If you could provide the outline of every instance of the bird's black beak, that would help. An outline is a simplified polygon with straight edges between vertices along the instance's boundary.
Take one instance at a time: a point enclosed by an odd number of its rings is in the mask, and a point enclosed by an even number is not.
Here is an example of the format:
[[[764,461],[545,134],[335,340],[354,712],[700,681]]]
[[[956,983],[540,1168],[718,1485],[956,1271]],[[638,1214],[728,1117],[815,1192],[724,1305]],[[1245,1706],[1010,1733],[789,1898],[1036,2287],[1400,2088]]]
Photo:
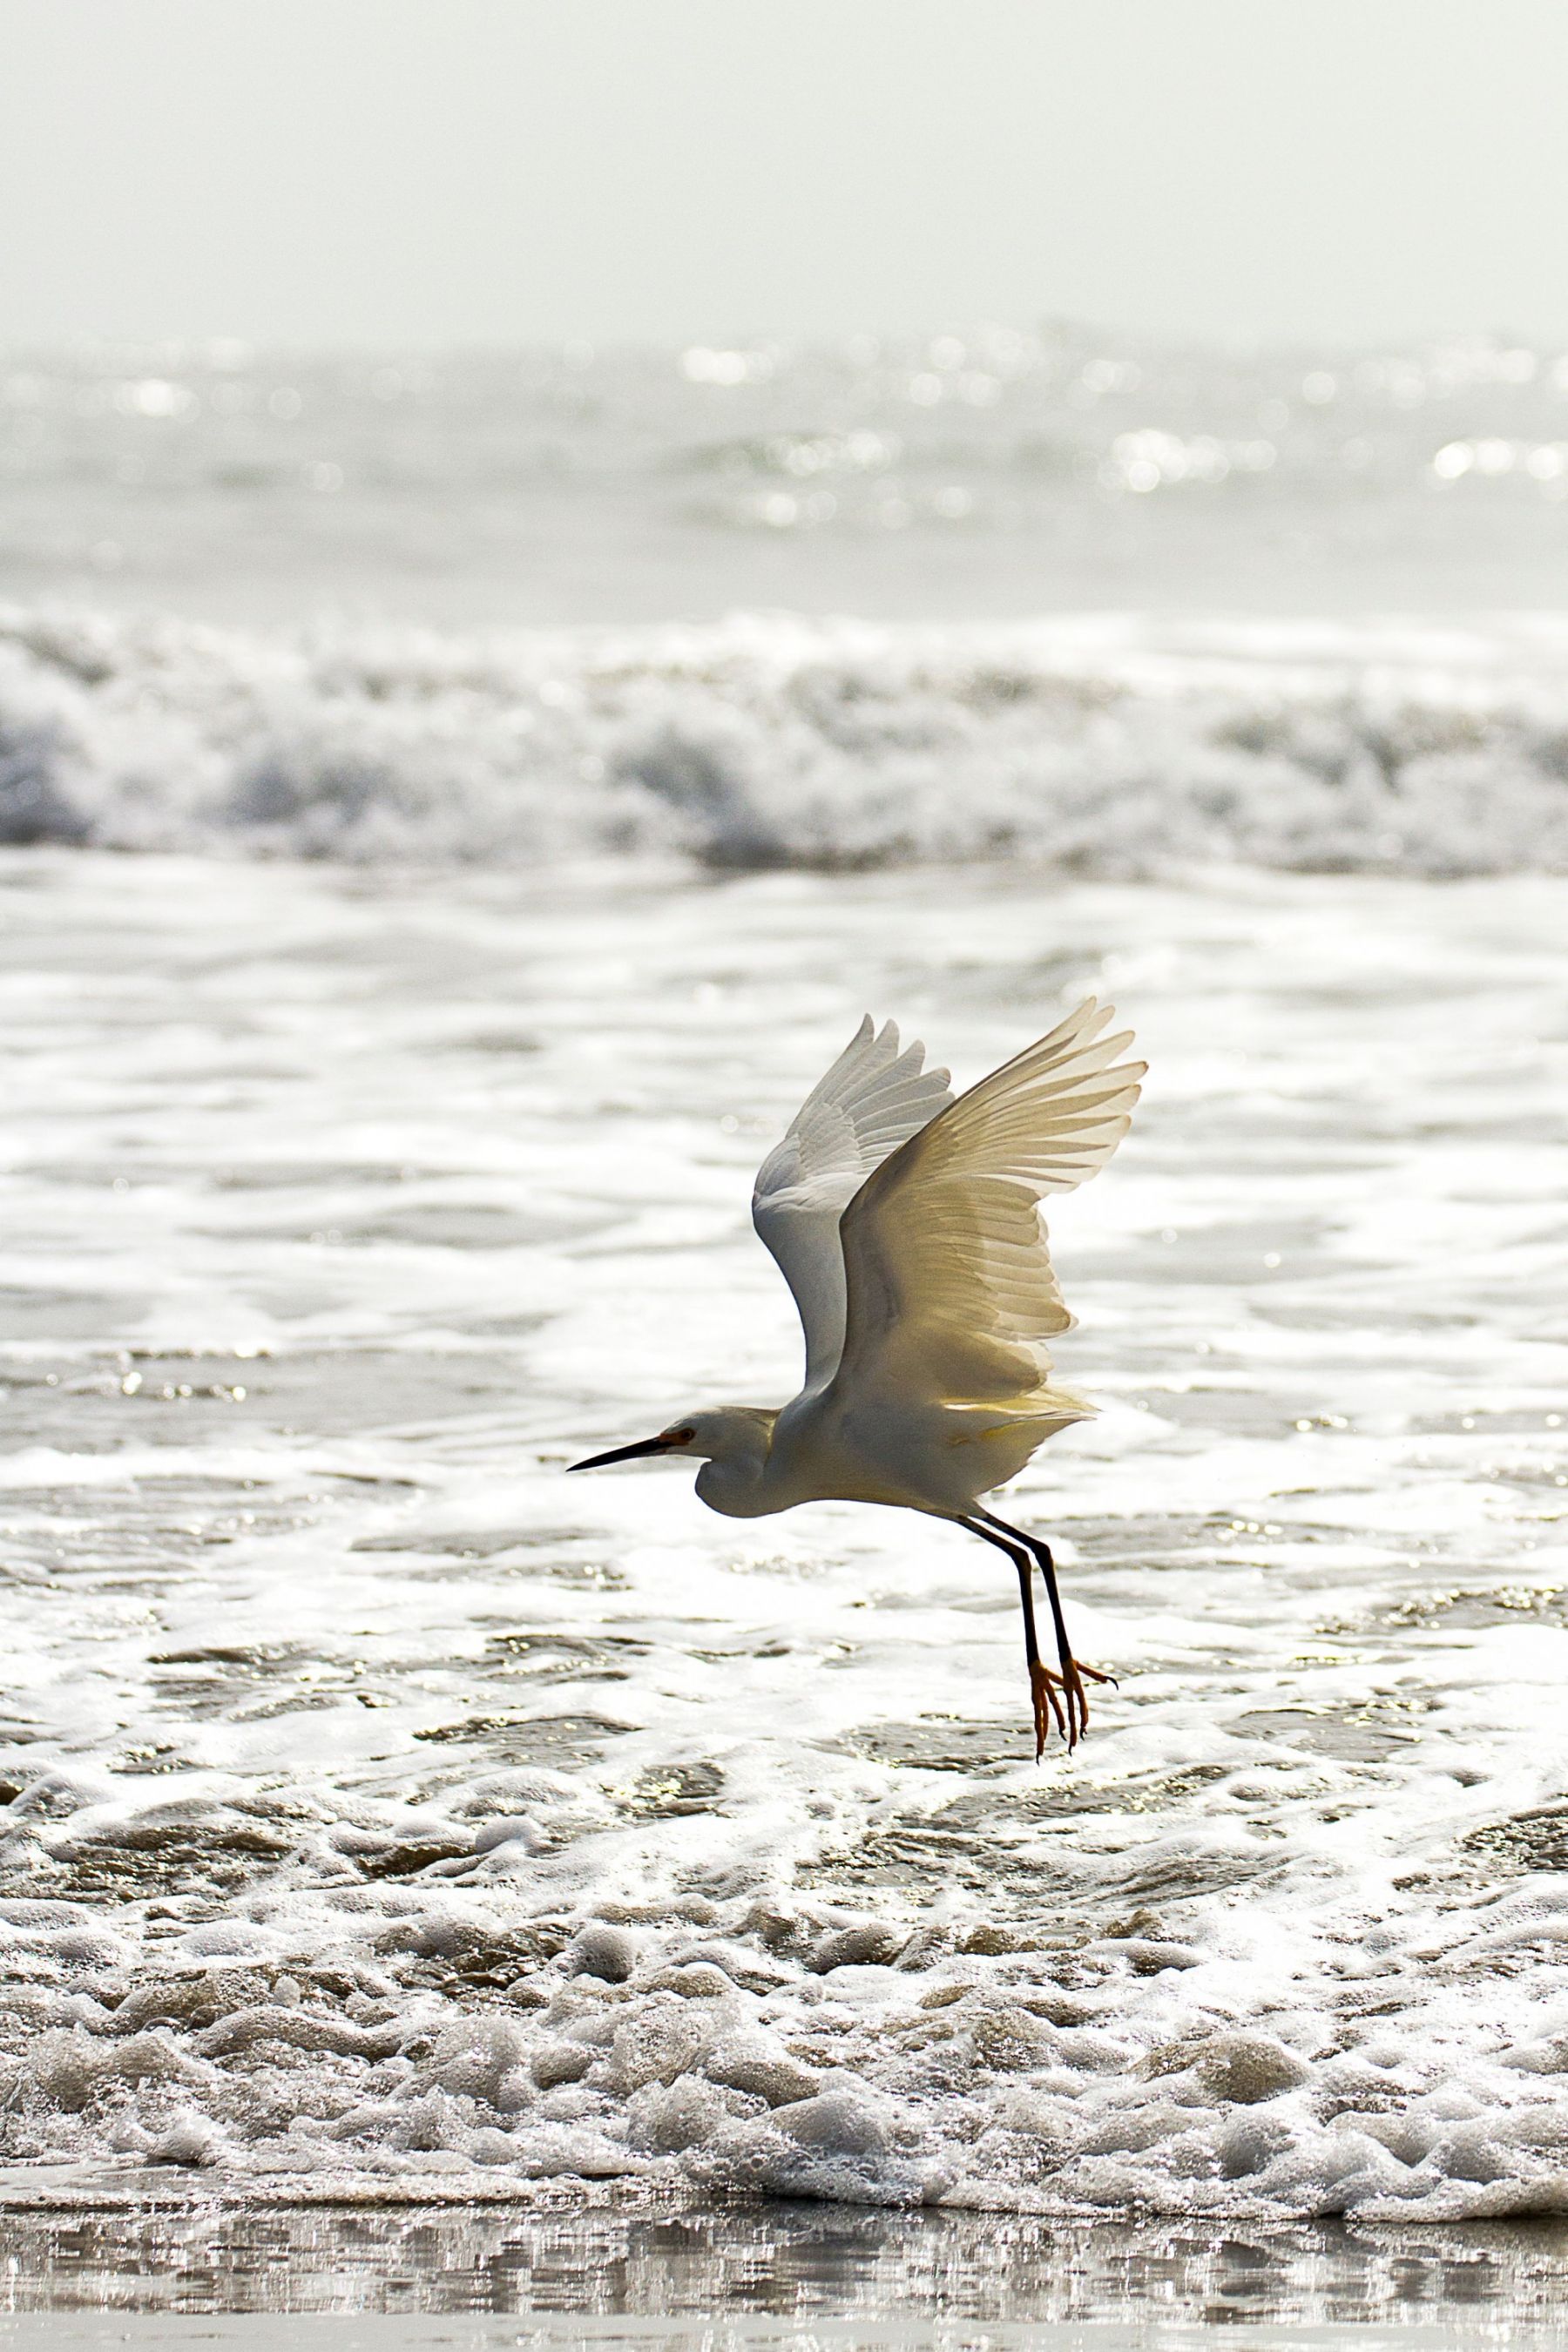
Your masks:
[[[637,1458],[656,1455],[669,1450],[672,1441],[663,1434],[605,1452],[568,1466],[568,1473],[593,1469]]]

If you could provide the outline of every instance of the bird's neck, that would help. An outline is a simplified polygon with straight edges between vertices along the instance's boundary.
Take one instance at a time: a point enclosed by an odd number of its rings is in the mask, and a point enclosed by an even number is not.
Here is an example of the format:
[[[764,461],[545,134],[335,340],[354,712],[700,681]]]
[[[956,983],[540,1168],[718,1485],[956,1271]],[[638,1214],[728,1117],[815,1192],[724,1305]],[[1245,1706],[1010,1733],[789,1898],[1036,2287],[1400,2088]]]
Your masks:
[[[769,1474],[774,1413],[759,1409],[735,1409],[736,1426],[723,1453],[703,1462],[696,1479],[696,1494],[710,1507],[725,1516],[742,1517],[764,1516],[783,1507],[782,1499],[774,1494]]]

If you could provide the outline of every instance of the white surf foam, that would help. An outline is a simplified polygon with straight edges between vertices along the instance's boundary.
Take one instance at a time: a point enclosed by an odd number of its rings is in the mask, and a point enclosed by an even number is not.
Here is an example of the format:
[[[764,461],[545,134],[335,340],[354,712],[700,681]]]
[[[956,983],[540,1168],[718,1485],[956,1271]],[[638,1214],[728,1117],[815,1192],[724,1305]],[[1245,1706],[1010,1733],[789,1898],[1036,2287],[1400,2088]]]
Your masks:
[[[439,634],[325,626],[305,636],[13,610],[0,617],[0,840],[387,862],[535,865],[587,856],[681,856],[721,870],[792,866],[836,870],[1003,859],[1109,876],[1159,874],[1195,862],[1448,876],[1568,868],[1568,698],[1562,628],[1543,622],[1488,630],[1062,622],[982,628],[899,628],[761,615],[708,626],[616,632]]]

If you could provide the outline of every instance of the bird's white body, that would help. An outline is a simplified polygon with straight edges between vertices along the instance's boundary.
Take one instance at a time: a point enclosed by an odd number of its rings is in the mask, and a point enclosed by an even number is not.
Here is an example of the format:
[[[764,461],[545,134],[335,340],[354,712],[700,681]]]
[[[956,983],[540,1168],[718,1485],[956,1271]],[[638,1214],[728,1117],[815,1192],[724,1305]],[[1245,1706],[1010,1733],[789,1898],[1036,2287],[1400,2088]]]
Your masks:
[[[645,1454],[680,1453],[702,1459],[696,1492],[714,1510],[738,1518],[767,1516],[812,1500],[840,1499],[915,1509],[1026,1545],[1029,1541],[978,1508],[978,1499],[1016,1476],[1046,1439],[1094,1409],[1050,1381],[1049,1340],[1071,1325],[1052,1267],[1038,1203],[1046,1192],[1069,1190],[1100,1170],[1127,1129],[1144,1066],[1117,1059],[1131,1036],[1103,1034],[1113,1014],[1089,1000],[1044,1037],[955,1101],[942,1070],[925,1070],[920,1044],[900,1050],[897,1029],[868,1021],[813,1092],[757,1175],[752,1220],[793,1290],[806,1341],[804,1387],[782,1410],[733,1405],[689,1413],[652,1439],[575,1467]],[[1067,1651],[1047,1549],[1043,1558],[1067,1675],[1072,1737],[1074,1663]],[[1024,1597],[1032,1675],[1037,1672],[1031,1601]],[[1042,1683],[1036,1681],[1037,1731],[1042,1724]]]
[[[805,1391],[776,1413],[757,1408],[729,1408],[693,1416],[693,1437],[686,1446],[668,1449],[693,1453],[710,1444],[721,1449],[707,1456],[695,1485],[698,1495],[713,1510],[736,1518],[769,1516],[808,1501],[836,1499],[912,1508],[942,1517],[962,1516],[977,1497],[1015,1478],[1044,1440],[1092,1409],[1059,1391],[1049,1411],[1041,1398],[1032,1412],[1000,1417],[994,1410],[931,1402],[862,1402],[843,1398],[831,1383],[825,1391]]]

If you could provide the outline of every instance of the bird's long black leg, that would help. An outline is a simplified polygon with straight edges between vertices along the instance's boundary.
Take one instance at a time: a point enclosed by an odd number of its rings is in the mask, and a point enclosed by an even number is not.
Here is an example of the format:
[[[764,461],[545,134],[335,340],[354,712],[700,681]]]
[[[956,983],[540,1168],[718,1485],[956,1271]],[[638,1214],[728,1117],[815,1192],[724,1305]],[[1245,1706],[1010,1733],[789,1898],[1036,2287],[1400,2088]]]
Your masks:
[[[1037,1747],[1037,1761],[1043,1753],[1052,1717],[1069,1747],[1075,1743],[1070,1710],[1065,1717],[1057,1679],[1045,1666],[1039,1654],[1032,1588],[1033,1562],[1031,1548],[1009,1533],[1005,1536],[976,1518],[963,1517],[956,1522],[1002,1550],[1014,1561],[1019,1579]]]
[[[1088,1727],[1089,1710],[1084,1678],[1100,1683],[1110,1683],[1114,1678],[1094,1668],[1084,1666],[1074,1657],[1067,1632],[1051,1549],[1044,1538],[1033,1538],[985,1511],[970,1524],[985,1524],[1017,1545],[1023,1546],[1037,1562],[1043,1575],[1056,1633],[1069,1724],[1069,1748]]]

